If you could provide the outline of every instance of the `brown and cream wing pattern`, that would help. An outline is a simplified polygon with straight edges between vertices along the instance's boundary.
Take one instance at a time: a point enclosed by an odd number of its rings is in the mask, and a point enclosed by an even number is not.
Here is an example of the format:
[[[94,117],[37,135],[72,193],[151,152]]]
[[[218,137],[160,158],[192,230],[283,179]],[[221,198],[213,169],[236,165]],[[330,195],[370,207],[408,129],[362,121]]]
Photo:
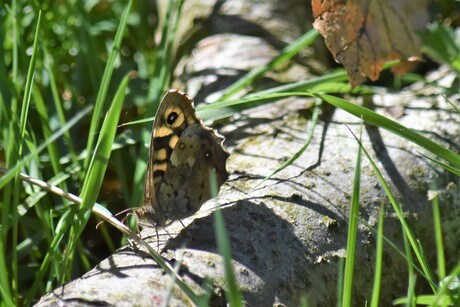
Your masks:
[[[218,188],[227,179],[226,162],[229,155],[222,147],[224,138],[214,130],[205,126],[201,119],[196,115],[192,98],[177,90],[169,90],[161,102],[155,117],[152,133],[147,172],[144,190],[144,205],[134,210],[139,222],[159,226],[164,226],[175,220],[184,218],[191,215],[197,211],[205,201],[211,198],[210,189],[210,178],[214,172]]]

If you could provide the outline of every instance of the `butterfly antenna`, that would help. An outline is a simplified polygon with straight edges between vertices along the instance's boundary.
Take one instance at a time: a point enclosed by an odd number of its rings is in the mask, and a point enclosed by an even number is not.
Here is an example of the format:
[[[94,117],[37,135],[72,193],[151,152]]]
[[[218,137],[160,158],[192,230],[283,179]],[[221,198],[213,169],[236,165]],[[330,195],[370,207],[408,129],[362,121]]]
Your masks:
[[[123,224],[129,215],[130,216],[132,213],[133,208],[129,208],[124,210],[123,210],[119,212],[114,215],[112,215],[112,217],[116,217],[127,212],[129,212],[121,221]],[[105,219],[101,221],[96,225],[96,228],[97,230],[99,226],[107,221],[107,219]]]

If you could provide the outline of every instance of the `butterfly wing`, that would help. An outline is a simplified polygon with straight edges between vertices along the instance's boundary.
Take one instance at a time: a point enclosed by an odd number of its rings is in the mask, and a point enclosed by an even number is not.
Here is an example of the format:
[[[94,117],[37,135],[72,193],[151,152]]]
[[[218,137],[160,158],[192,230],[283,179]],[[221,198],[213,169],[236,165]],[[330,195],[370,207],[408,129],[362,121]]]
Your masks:
[[[183,131],[192,124],[201,123],[200,119],[196,117],[192,99],[181,91],[175,90],[169,90],[165,95],[162,100],[156,114],[152,130],[147,172],[144,189],[144,206],[134,211],[139,221],[145,223],[160,226],[164,226],[166,217],[165,216],[164,204],[158,202],[158,196],[160,189],[164,182],[165,174],[170,166],[170,161],[171,155],[179,140]]]
[[[190,216],[200,209],[202,204],[211,198],[211,185],[215,184],[218,190],[226,180],[228,176],[225,165],[229,154],[223,149],[222,144],[224,138],[215,131],[199,123],[197,123],[187,126],[173,150],[170,159],[170,164],[164,175],[163,181],[159,187],[157,199],[164,207],[166,222],[169,222]]]

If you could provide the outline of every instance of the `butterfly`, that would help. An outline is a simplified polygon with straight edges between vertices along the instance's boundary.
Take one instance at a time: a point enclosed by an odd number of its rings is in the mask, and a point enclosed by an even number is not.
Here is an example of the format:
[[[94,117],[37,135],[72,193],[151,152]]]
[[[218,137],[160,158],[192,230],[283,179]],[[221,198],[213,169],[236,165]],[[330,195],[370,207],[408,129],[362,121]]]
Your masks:
[[[214,183],[219,188],[227,179],[226,162],[230,154],[223,147],[224,138],[215,130],[206,126],[196,114],[192,99],[184,93],[178,90],[169,90],[163,98],[158,108],[152,130],[148,164],[144,190],[144,201],[143,206],[133,209],[139,225],[152,225],[156,227],[164,227],[176,220],[180,220],[190,216],[199,210],[203,203],[211,198],[211,187]]]

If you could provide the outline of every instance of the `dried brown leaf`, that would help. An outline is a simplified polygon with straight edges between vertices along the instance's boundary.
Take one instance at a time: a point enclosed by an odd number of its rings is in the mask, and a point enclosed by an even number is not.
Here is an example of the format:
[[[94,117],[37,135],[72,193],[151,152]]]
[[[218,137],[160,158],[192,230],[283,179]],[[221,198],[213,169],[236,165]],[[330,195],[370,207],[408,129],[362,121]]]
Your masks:
[[[320,31],[336,61],[342,63],[349,74],[350,84],[354,87],[364,82],[367,77],[374,81],[378,79],[383,64],[389,60],[414,61],[420,59],[420,51],[419,40],[414,30],[423,27],[427,19],[426,6],[426,0],[403,1],[399,0],[382,1],[376,0],[312,0],[312,7],[315,18],[314,27]],[[403,72],[404,66],[398,68],[398,72]]]

